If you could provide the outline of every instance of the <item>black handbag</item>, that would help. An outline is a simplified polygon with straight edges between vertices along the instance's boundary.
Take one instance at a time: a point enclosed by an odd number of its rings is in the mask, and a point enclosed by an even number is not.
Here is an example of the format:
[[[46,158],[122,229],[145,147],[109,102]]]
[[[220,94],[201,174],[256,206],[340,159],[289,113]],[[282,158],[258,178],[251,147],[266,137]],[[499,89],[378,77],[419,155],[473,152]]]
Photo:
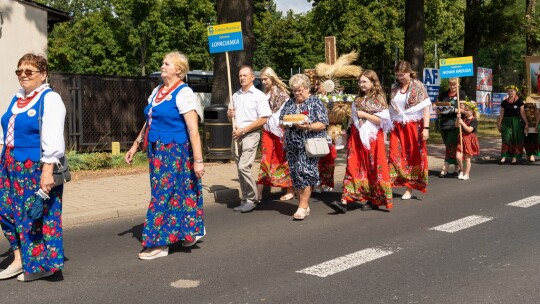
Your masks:
[[[61,185],[71,180],[71,173],[70,173],[68,161],[66,156],[62,156],[59,160],[60,161],[54,164],[53,175],[54,181],[56,186]]]

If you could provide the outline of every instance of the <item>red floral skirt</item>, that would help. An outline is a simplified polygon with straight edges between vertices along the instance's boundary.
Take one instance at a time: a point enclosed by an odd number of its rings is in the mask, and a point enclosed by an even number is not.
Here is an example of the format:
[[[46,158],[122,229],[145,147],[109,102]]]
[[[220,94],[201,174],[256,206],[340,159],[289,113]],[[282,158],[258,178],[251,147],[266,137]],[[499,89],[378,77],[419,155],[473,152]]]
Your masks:
[[[289,168],[285,152],[281,138],[268,131],[264,130],[263,129],[261,143],[261,150],[262,156],[261,158],[257,184],[262,184],[267,186],[284,188],[288,187],[292,187],[292,183],[289,172]]]
[[[329,148],[330,152],[325,156],[319,159],[318,163],[318,167],[320,180],[320,186],[327,186],[333,188],[334,186],[334,181],[335,161],[337,157],[337,151],[334,144],[329,144]]]
[[[350,135],[348,141],[348,148],[347,165],[343,185],[344,188],[342,196],[342,200],[349,202],[358,201],[368,201],[373,205],[380,206],[384,206],[388,209],[392,208],[392,188],[383,131],[381,129],[377,134],[377,138],[371,142],[369,150],[364,146],[359,137],[359,131],[352,125]]]
[[[421,120],[414,122],[409,122],[405,124],[398,122],[394,122],[394,127],[390,135],[390,153],[389,158],[390,170],[390,174],[394,187],[408,187],[423,192],[427,192],[428,174],[428,159],[426,143],[422,138],[423,122]]]

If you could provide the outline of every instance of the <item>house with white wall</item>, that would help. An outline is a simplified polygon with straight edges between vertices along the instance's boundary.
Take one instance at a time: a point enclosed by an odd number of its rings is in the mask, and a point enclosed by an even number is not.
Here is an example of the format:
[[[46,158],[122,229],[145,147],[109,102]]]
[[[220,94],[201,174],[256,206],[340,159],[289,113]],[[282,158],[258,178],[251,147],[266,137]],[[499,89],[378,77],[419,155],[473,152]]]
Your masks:
[[[14,94],[20,86],[17,78],[14,72],[17,68],[17,62],[24,54],[30,52],[47,55],[47,34],[51,30],[55,23],[71,20],[69,14],[65,12],[31,1],[23,0],[0,0],[0,116],[5,112]]]

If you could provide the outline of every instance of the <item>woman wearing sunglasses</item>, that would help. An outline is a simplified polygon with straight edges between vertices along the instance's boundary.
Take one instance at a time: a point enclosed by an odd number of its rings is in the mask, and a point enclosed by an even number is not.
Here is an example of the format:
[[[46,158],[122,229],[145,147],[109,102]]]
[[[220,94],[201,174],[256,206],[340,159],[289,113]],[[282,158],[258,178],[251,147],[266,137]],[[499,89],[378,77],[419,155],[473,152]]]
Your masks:
[[[13,262],[0,273],[0,279],[8,279],[16,276],[18,281],[30,281],[50,276],[55,272],[63,268],[64,258],[62,239],[61,212],[63,185],[55,186],[53,175],[54,166],[64,154],[65,148],[63,133],[66,110],[60,95],[52,91],[45,82],[48,75],[48,64],[44,56],[32,54],[26,54],[19,60],[16,72],[21,88],[14,96],[6,112],[1,118],[4,140],[4,146],[0,159],[0,224],[6,238],[9,242],[13,253]],[[51,197],[43,202],[43,214],[41,218],[32,219],[26,214],[37,198],[36,191],[41,190]]]

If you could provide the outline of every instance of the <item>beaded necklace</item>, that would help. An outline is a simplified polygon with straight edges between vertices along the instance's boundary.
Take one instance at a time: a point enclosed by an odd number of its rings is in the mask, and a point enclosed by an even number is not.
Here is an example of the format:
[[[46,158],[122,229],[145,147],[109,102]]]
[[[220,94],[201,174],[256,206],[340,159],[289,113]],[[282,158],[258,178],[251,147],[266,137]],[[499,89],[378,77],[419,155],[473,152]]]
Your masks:
[[[156,96],[154,101],[156,104],[162,102],[165,98],[167,96],[179,86],[182,82],[182,80],[180,79],[171,87],[168,90],[164,92],[163,91],[164,86],[161,87]]]
[[[36,91],[30,96],[26,97],[25,98],[21,97],[17,99],[17,107],[19,108],[23,108],[27,106],[43,89]]]

